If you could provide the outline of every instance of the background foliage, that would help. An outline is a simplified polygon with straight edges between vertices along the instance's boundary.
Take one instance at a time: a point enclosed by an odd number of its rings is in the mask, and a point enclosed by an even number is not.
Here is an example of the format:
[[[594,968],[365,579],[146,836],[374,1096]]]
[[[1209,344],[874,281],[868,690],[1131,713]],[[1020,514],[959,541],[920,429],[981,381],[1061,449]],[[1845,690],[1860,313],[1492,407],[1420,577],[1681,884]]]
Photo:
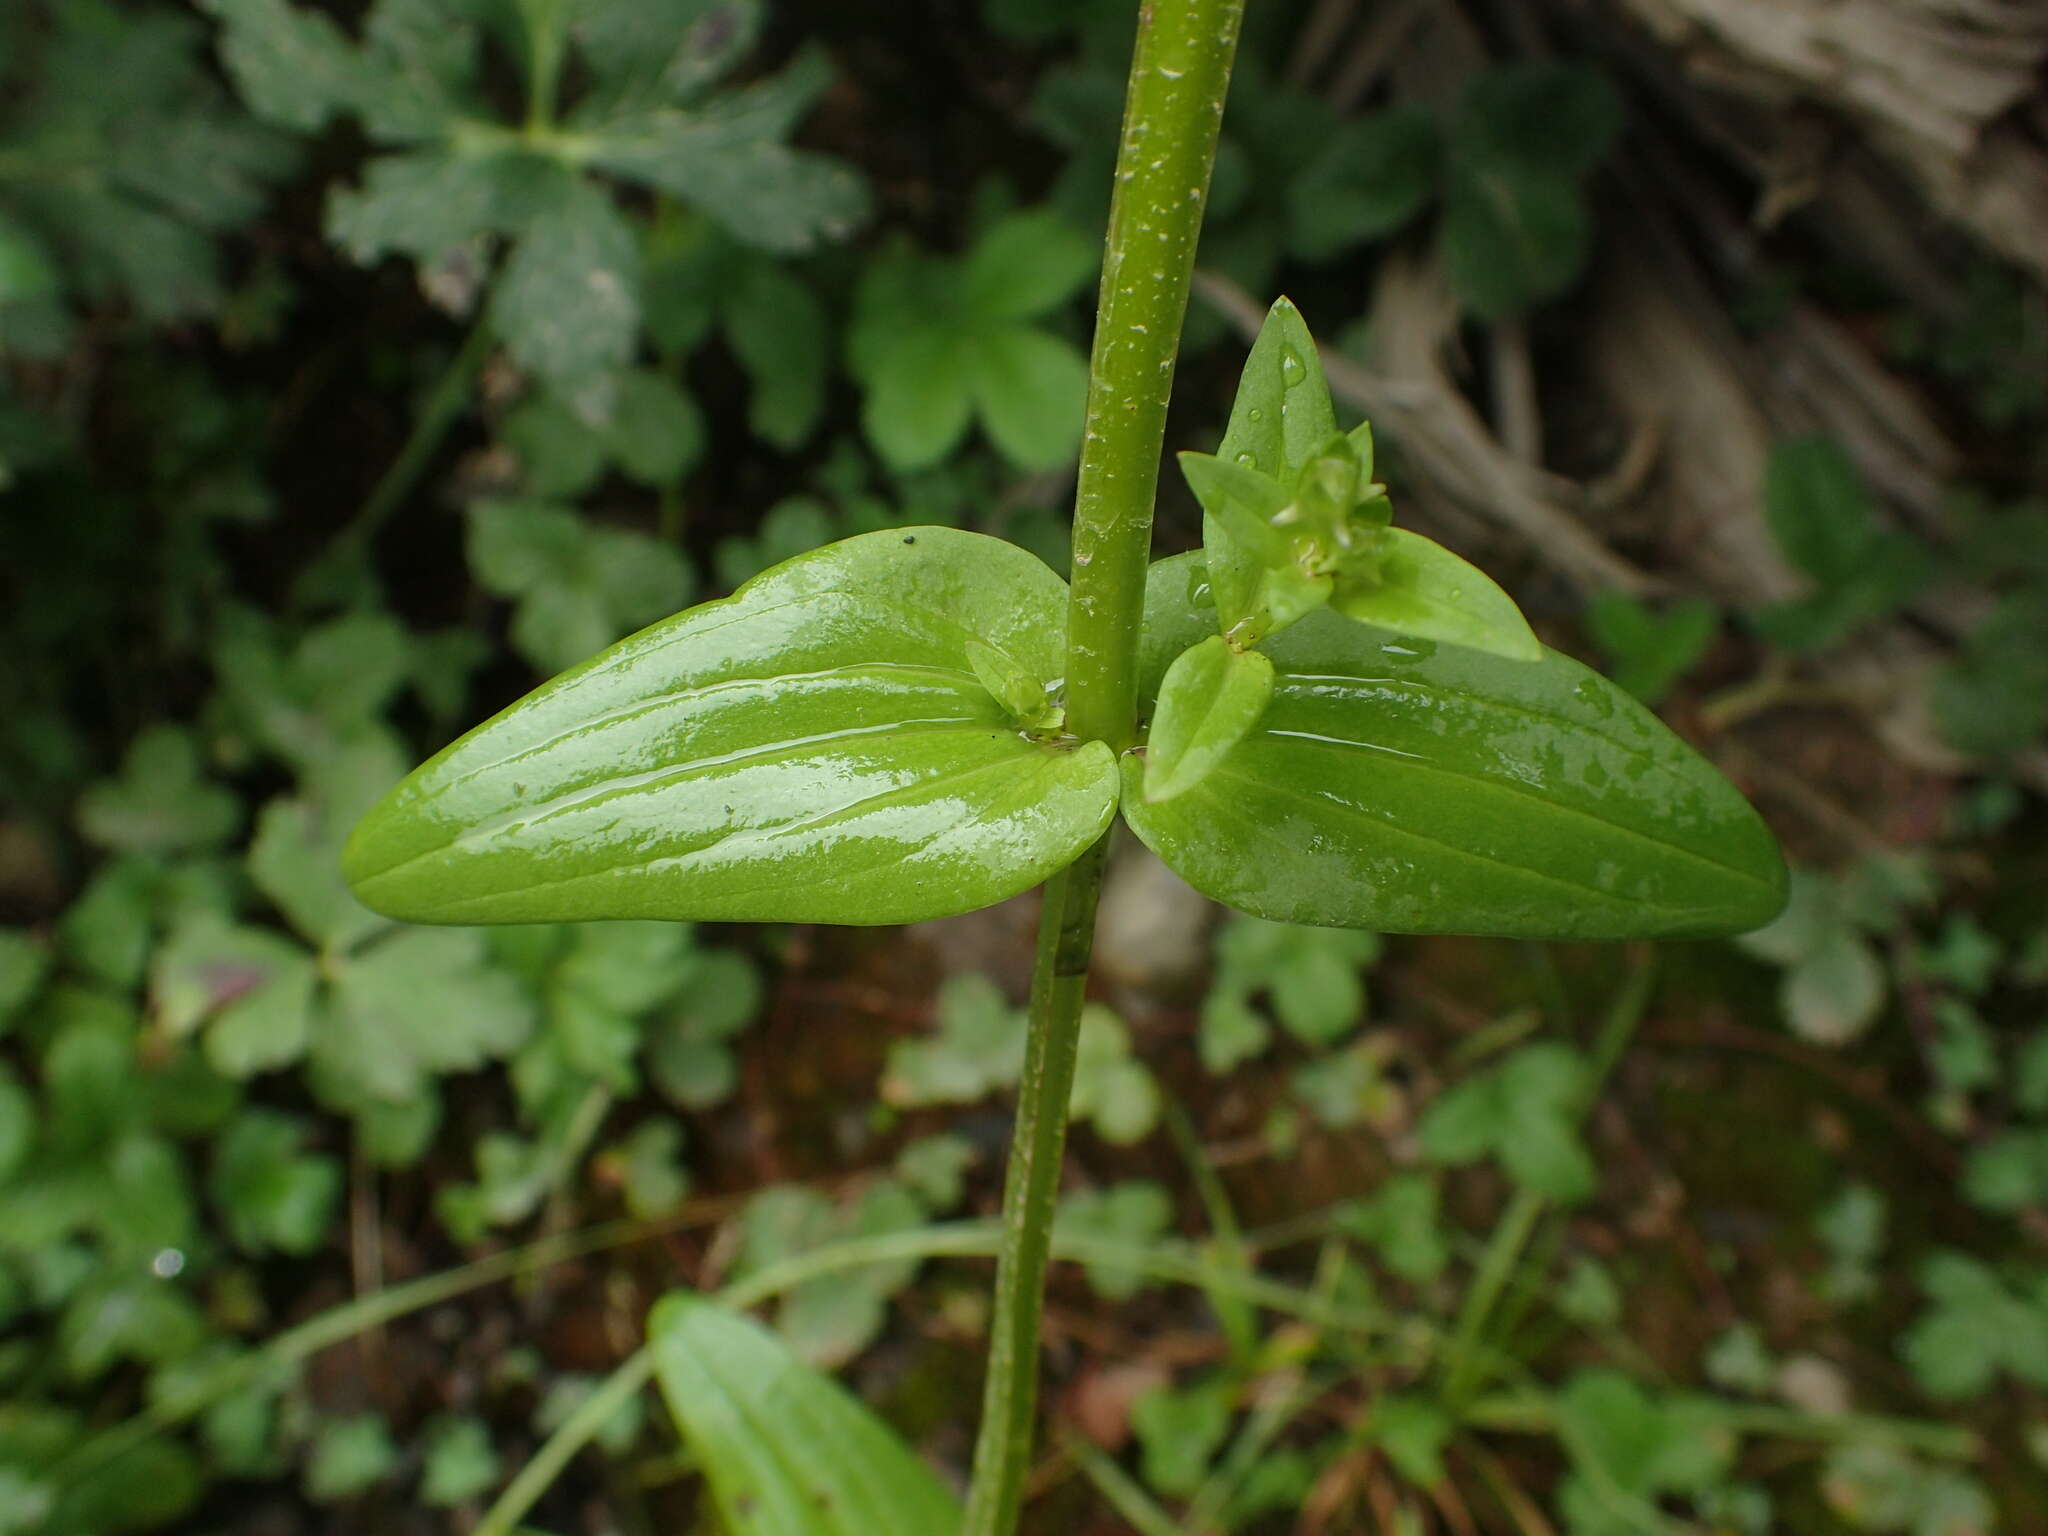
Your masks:
[[[463,1528],[584,1404],[608,1414],[533,1518],[553,1532],[709,1529],[697,1455],[641,1397],[594,1398],[666,1289],[759,1283],[848,1243],[902,1237],[904,1252],[779,1286],[763,1313],[798,1358],[845,1374],[949,1482],[961,1476],[985,1326],[986,1266],[915,1250],[936,1221],[993,1210],[1005,1095],[1019,1073],[1025,924],[1010,909],[917,931],[395,928],[354,903],[334,869],[340,836],[404,767],[555,669],[792,554],[858,531],[937,522],[1003,534],[1062,565],[1089,316],[1132,7],[1112,0],[852,7],[728,0],[29,0],[0,11],[0,1117],[0,1534]],[[1742,228],[1759,259],[1707,268],[1705,309],[1761,357],[1820,333],[1941,430],[1937,460],[1876,453],[1850,414],[1788,419],[1738,510],[1761,585],[1715,564],[1718,533],[1657,492],[1596,357],[1607,298],[1644,267],[1650,166],[1698,212],[1741,174],[1641,70],[1641,36],[1503,0],[1374,33],[1344,7],[1256,0],[1221,154],[1170,447],[1213,449],[1242,354],[1229,297],[1292,292],[1369,393],[1402,513],[1503,575],[1550,643],[1605,664],[1754,792],[1801,865],[1790,911],[1740,944],[1616,950],[1403,940],[1218,917],[1136,860],[1119,870],[1076,1091],[1077,1141],[1052,1313],[1052,1451],[1032,1519],[1085,1531],[1984,1532],[2048,1520],[2048,870],[2040,800],[2048,709],[2048,370],[2041,282],[1921,218],[1958,281],[1939,291],[1842,247],[1821,213]],[[1442,467],[1446,421],[1569,511],[1643,580],[1590,581],[1550,543],[1507,532]],[[1159,512],[1163,552],[1195,543],[1200,512],[1176,490]],[[1400,328],[1435,305],[1433,397]],[[672,1303],[670,1335],[727,1325]],[[1886,666],[1876,707],[1853,666]]]

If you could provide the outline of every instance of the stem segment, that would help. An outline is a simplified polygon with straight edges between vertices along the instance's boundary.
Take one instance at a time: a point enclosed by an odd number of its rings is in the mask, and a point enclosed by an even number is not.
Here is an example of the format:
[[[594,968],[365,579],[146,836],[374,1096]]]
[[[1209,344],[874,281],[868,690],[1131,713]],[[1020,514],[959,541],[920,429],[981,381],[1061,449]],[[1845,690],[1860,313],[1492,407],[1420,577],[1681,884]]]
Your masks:
[[[1065,693],[1068,728],[1083,740],[1105,740],[1119,755],[1135,744],[1138,642],[1165,423],[1189,287],[1244,0],[1142,0],[1098,303],[1075,520]],[[990,1358],[964,1536],[1010,1536],[1017,1523],[1034,1430],[1040,1312],[1097,903],[1108,849],[1107,834],[1045,889],[1027,1052],[1008,1171]]]

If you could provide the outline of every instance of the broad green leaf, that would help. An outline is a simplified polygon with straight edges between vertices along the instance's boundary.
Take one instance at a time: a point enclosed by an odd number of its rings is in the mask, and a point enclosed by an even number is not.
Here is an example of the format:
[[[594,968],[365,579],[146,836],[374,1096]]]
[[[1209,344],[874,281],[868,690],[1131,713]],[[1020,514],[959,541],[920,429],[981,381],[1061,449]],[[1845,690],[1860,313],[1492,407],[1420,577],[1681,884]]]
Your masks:
[[[964,648],[971,638],[999,647],[1041,677],[1061,675],[1065,596],[1061,580],[1028,553],[994,539],[939,527],[867,534],[786,562],[734,594],[662,622],[545,685],[417,770],[358,826],[343,867],[366,905],[406,920],[455,923],[577,920],[602,917],[890,924],[972,910],[1031,887],[1078,855],[1108,825],[1118,790],[1108,747],[1047,744],[1024,738],[975,677]]]
[[[1087,362],[1072,343],[1046,332],[1017,325],[1003,325],[976,337],[971,354],[970,378],[976,404],[989,436],[1009,460],[1026,469],[1052,469],[1072,461],[1079,452],[1089,375]]]
[[[994,320],[1029,320],[1038,318],[1072,298],[1093,274],[1100,259],[1100,248],[1051,208],[1013,213],[990,228],[976,243],[961,269],[961,302],[973,313]]]
[[[1489,653],[1514,661],[1537,662],[1544,650],[1511,597],[1480,570],[1427,538],[1402,528],[1380,530],[1376,584],[1350,583],[1340,574],[1330,605],[1352,620],[1385,630]]]
[[[660,1390],[705,1474],[723,1522],[737,1536],[952,1536],[962,1517],[957,1503],[920,1459],[880,1419],[832,1379],[800,1363],[775,1337],[753,1321],[697,1296],[674,1292],[655,1305],[648,1322]]]
[[[1290,300],[1281,297],[1273,304],[1245,364],[1230,420],[1216,457],[1270,475],[1290,490],[1305,464],[1319,452],[1338,429],[1318,350],[1303,318]]]
[[[1258,651],[1234,651],[1224,637],[1213,634],[1177,656],[1164,675],[1149,729],[1142,779],[1145,800],[1157,805],[1195,788],[1256,725],[1275,686],[1272,662]]]
[[[1125,813],[1139,837],[1189,882],[1216,900],[1277,920],[1402,932],[1456,932],[1554,938],[1699,935],[1740,931],[1770,920],[1784,902],[1784,866],[1769,832],[1734,788],[1643,708],[1599,675],[1554,652],[1531,664],[1393,636],[1319,612],[1270,640],[1275,690],[1260,723],[1197,788],[1162,806],[1141,800],[1136,762],[1126,762]],[[1149,582],[1140,693],[1155,697],[1170,660],[1212,627],[1188,601],[1193,556],[1156,563]]]

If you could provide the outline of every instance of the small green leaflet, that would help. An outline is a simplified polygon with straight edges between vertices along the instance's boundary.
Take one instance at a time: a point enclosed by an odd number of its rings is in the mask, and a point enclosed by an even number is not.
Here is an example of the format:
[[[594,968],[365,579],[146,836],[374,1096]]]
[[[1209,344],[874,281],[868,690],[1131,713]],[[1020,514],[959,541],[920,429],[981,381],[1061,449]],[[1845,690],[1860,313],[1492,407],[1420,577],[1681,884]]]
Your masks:
[[[1291,489],[1308,462],[1338,430],[1331,398],[1313,338],[1298,309],[1284,296],[1274,303],[1247,359],[1226,432],[1216,457],[1261,472]]]
[[[1060,676],[1066,600],[1063,582],[1027,551],[980,535],[936,527],[874,532],[798,557],[758,577],[731,598],[677,614],[548,683],[417,770],[360,823],[343,857],[346,874],[366,905],[404,920],[447,923],[561,921],[606,917],[892,924],[972,910],[1027,889],[1073,859],[1108,826],[1118,789],[1108,747],[1031,740],[980,683],[966,651],[970,640],[996,647],[1039,678]]]
[[[832,1379],[802,1364],[766,1329],[718,1304],[686,1293],[673,1293],[655,1305],[648,1324],[659,1386],[681,1431],[696,1453],[725,1527],[742,1536],[955,1536],[961,1509],[935,1476],[883,1422]]]
[[[1383,529],[1377,584],[1348,586],[1340,576],[1331,605],[1351,620],[1402,634],[1488,652],[1516,661],[1535,662],[1542,658],[1543,649],[1512,598],[1480,570],[1427,538],[1402,528]]]
[[[1057,723],[1051,719],[1046,686],[1006,653],[977,640],[967,640],[965,650],[970,666],[985,689],[1021,724],[1034,729]]]
[[[1140,798],[1136,763],[1126,763],[1125,814],[1139,837],[1197,889],[1238,909],[1277,920],[1406,932],[1454,932],[1556,938],[1705,935],[1741,931],[1768,921],[1784,902],[1784,865],[1769,832],[1734,788],[1642,707],[1600,676],[1555,652],[1529,663],[1397,637],[1318,612],[1268,642],[1276,686],[1260,722],[1196,788],[1162,805]],[[1188,598],[1198,556],[1160,561],[1149,578],[1140,696],[1157,697],[1169,662],[1212,628]]]
[[[1170,800],[1195,787],[1257,723],[1273,691],[1274,669],[1269,659],[1257,651],[1234,651],[1222,636],[1213,635],[1184,651],[1168,668],[1161,685],[1142,776],[1144,799],[1155,804]]]
[[[1390,631],[1534,662],[1543,650],[1512,599],[1477,568],[1421,535],[1387,526],[1393,513],[1383,485],[1373,481],[1374,447],[1369,424],[1338,434],[1319,354],[1298,311],[1284,298],[1274,304],[1248,358],[1222,450],[1215,456],[1183,453],[1179,463],[1203,509],[1205,568],[1219,628],[1239,649],[1253,646],[1327,604],[1350,619]]]

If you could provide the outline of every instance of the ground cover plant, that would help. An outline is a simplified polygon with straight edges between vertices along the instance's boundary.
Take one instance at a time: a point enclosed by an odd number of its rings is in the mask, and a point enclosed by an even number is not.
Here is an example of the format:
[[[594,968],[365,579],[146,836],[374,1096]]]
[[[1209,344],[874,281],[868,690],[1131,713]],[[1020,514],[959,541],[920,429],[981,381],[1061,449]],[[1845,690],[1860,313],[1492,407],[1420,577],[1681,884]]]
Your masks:
[[[1806,1532],[2030,1530],[2044,1507],[2040,766],[2036,273],[1964,245],[1900,278],[1897,240],[1843,244],[1871,188],[1759,234],[1760,267],[1725,267],[1729,145],[1629,24],[1533,2],[1393,12],[1254,0],[1218,123],[1233,6],[1153,7],[1124,178],[1113,170],[1138,9],[1122,0],[1005,0],[915,14],[729,0],[379,0],[371,6],[39,0],[0,22],[0,633],[0,1530],[833,1530]],[[1731,416],[1631,438],[1627,341],[1656,334],[1660,376],[1739,353],[1768,431]],[[1630,296],[1639,273],[1694,296],[1677,331]],[[1739,487],[1712,520],[1667,487]],[[1913,203],[1910,239],[1960,239]]]

